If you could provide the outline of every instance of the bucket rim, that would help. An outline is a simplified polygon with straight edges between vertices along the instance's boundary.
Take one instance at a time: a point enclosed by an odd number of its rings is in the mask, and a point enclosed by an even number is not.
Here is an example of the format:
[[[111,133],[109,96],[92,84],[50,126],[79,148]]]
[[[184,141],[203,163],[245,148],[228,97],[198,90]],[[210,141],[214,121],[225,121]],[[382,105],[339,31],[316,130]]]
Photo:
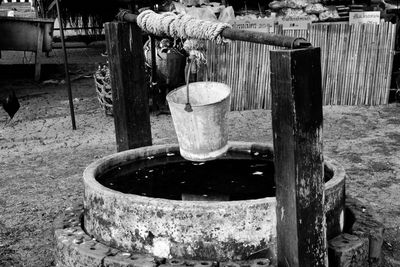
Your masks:
[[[229,98],[232,92],[232,90],[230,86],[228,84],[219,82],[202,81],[200,82],[193,82],[188,85],[193,84],[208,83],[219,84],[224,85],[229,92],[228,92],[227,96],[218,101],[206,104],[198,104],[196,105],[191,103],[191,106],[194,107],[204,107],[214,105],[222,102]],[[171,96],[181,89],[185,89],[187,85],[186,84],[181,86],[180,86],[169,92],[166,97],[166,98],[169,104],[170,102],[176,105],[185,106],[186,104],[187,103],[181,104],[183,103],[178,103],[174,101],[172,101]]]

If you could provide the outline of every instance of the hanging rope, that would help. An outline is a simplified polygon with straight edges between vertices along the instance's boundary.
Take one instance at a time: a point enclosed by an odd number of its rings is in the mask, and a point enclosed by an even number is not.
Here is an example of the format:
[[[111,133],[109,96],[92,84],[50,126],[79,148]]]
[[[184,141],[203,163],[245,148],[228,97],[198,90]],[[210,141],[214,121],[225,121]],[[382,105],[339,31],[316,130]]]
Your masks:
[[[223,30],[232,26],[227,23],[214,22],[197,19],[191,16],[182,14],[177,15],[171,12],[169,12],[158,14],[150,10],[146,10],[139,14],[137,18],[137,23],[143,31],[159,36],[170,36],[174,38],[180,38],[185,39],[190,38],[216,41],[221,43],[222,39],[220,35]]]
[[[188,61],[188,67],[187,74],[186,85],[187,101],[184,110],[187,112],[191,112],[193,111],[192,107],[190,103],[189,90],[189,86],[190,80],[189,82],[190,77],[191,67],[194,61],[189,56]]]

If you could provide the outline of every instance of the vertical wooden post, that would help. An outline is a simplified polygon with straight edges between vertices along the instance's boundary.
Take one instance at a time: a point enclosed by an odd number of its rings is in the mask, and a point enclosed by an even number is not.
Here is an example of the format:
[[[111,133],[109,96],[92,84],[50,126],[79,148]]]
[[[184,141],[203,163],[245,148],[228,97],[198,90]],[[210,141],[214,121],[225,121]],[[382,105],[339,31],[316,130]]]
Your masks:
[[[35,55],[35,78],[34,76],[35,81],[39,81],[41,76],[41,57],[43,46],[43,39],[44,25],[43,25],[40,23],[38,23],[37,28],[38,32],[37,39],[37,45]]]
[[[308,267],[327,266],[327,253],[326,230],[324,208],[324,188],[322,142],[322,122],[323,124],[320,54],[320,48],[307,48],[308,49],[271,51],[272,118],[274,139],[276,194],[277,202],[277,226],[278,266],[293,267]]]
[[[59,23],[61,41],[62,45],[64,60],[64,64],[65,76],[67,88],[70,111],[71,121],[73,130],[76,130],[76,126],[74,108],[71,84],[69,72],[68,57],[65,44],[64,29],[64,27],[61,14],[61,10],[59,0],[55,0],[56,7],[57,11],[57,15]]]
[[[122,151],[152,144],[147,85],[145,77],[144,53],[140,28],[134,23],[110,22],[105,24],[105,30],[111,77],[113,104],[113,108],[117,147],[118,151]]]

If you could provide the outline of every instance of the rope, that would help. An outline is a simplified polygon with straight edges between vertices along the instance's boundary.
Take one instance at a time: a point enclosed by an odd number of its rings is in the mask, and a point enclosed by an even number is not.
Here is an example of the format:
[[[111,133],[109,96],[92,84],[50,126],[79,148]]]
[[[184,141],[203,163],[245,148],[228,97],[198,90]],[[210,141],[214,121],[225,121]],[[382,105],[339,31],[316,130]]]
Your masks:
[[[123,19],[125,15],[130,13],[130,10],[126,9],[120,9],[119,13],[116,15],[116,17],[119,21],[123,21]]]
[[[187,74],[186,85],[187,101],[184,110],[187,112],[191,112],[193,111],[192,107],[190,103],[189,90],[189,85],[190,81],[189,81],[191,70],[192,65],[194,61],[189,57],[188,60],[188,67]]]
[[[182,14],[177,15],[171,12],[167,12],[160,14],[158,14],[151,10],[146,10],[139,14],[137,18],[137,25],[144,31],[159,36],[170,36],[174,38],[180,38],[184,39],[191,38],[195,39],[212,40],[220,41],[222,39],[220,35],[223,30],[232,26],[227,23],[214,22],[197,19],[191,16]]]
[[[194,39],[188,39],[184,42],[183,47],[183,48],[186,52],[190,52],[188,51],[192,50],[206,51],[206,46],[205,42],[200,40]]]
[[[189,56],[192,60],[196,64],[197,68],[201,68],[201,66],[207,64],[206,55],[205,57],[206,46],[204,42],[205,41],[194,39],[188,39],[184,42],[183,47],[183,48],[189,55]]]

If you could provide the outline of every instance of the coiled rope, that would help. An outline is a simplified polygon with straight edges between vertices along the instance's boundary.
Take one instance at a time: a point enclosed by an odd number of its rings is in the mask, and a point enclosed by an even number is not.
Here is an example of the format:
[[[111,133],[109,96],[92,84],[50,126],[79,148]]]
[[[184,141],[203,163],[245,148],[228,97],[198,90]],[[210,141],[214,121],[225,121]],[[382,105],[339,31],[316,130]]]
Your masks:
[[[191,38],[195,39],[210,40],[219,42],[223,41],[220,35],[223,30],[227,28],[231,28],[231,25],[227,23],[214,22],[197,19],[191,16],[182,14],[177,15],[171,12],[169,12],[158,14],[151,10],[146,10],[139,14],[137,18],[137,25],[144,31],[159,36],[169,36],[175,38],[179,38],[186,39]]]

